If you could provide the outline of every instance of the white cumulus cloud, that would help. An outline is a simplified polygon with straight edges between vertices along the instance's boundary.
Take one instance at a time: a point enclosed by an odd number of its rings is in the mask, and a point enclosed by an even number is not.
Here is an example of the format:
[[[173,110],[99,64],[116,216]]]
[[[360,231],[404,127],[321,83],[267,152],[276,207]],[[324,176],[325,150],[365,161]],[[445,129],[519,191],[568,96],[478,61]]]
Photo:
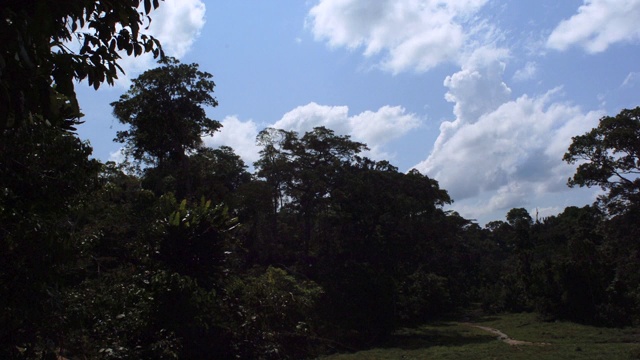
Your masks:
[[[349,135],[354,140],[367,144],[370,150],[366,155],[379,160],[392,156],[385,152],[385,145],[401,137],[421,124],[420,120],[415,114],[407,113],[403,107],[397,106],[384,106],[376,111],[366,111],[356,115],[350,116],[348,106],[332,106],[320,105],[312,102],[306,105],[298,107],[288,112],[271,127],[287,130],[291,130],[301,133],[312,130],[314,127],[325,126],[340,135]]]
[[[349,135],[355,141],[366,143],[370,149],[365,155],[380,160],[387,160],[391,155],[385,152],[388,143],[401,137],[421,124],[420,120],[415,114],[407,113],[405,109],[399,106],[384,106],[376,111],[365,111],[350,117],[348,106],[332,106],[322,105],[312,102],[306,105],[297,107],[284,114],[281,119],[267,126],[274,128],[297,132],[301,135],[305,132],[310,131],[315,127],[324,126],[332,130],[338,135]],[[228,116],[221,122],[223,126],[221,130],[213,135],[203,138],[205,145],[210,147],[229,146],[249,165],[258,160],[260,148],[256,144],[256,137],[261,128],[252,120],[243,121],[236,116]]]
[[[504,49],[498,49],[490,47],[484,47],[478,49],[468,58],[460,71],[445,78],[444,85],[449,89],[445,96],[446,101],[455,103],[454,112],[457,118],[463,122],[476,122],[482,114],[494,109],[509,99],[511,91],[501,78],[505,69],[505,60],[508,56],[508,51]]]
[[[469,33],[464,26],[475,21],[474,16],[489,0],[442,0],[438,1],[426,0],[397,1],[393,0],[321,0],[309,12],[307,24],[317,40],[326,41],[330,47],[345,47],[351,49],[364,48],[364,55],[368,57],[380,54],[384,55],[381,65],[386,70],[396,73],[408,70],[426,71],[444,62],[457,60],[467,41]]]
[[[554,95],[553,91],[539,97],[524,96],[504,104],[494,111],[486,114],[476,123],[466,123],[457,128],[426,160],[417,165],[417,169],[438,180],[443,187],[448,190],[455,200],[462,200],[481,196],[486,193],[491,193],[485,207],[488,212],[526,204],[526,198],[541,194],[566,190],[566,182],[575,169],[561,160],[571,141],[571,137],[585,132],[595,126],[601,114],[596,112],[582,113],[578,107],[563,103],[550,103]]]
[[[547,47],[559,50],[564,50],[571,46],[578,45],[582,47],[589,53],[596,53],[604,51],[612,44],[625,41],[636,41],[640,39],[640,28],[638,24],[640,20],[640,0],[584,0],[584,4],[578,8],[577,13],[570,18],[562,21],[552,32],[547,41]]]
[[[312,102],[306,105],[297,107],[283,115],[283,117],[270,126],[278,129],[291,130],[301,133],[309,131],[318,126],[324,126],[333,130],[338,133],[345,134],[349,132],[348,119],[348,114],[349,110],[347,106],[330,106],[320,105],[314,102]]]
[[[221,122],[222,128],[212,136],[203,137],[203,141],[205,145],[211,147],[228,146],[234,149],[234,152],[242,158],[245,162],[249,166],[259,159],[259,153],[260,149],[256,146],[255,139],[259,130],[257,125],[253,120],[242,121],[236,116],[227,116]]]
[[[151,14],[152,20],[150,27],[149,32],[160,40],[165,50],[168,54],[179,58],[183,56],[188,52],[203,28],[206,22],[205,18],[206,8],[204,3],[200,0],[165,0],[158,9]]]
[[[583,113],[579,107],[553,100],[558,97],[559,89],[552,90],[543,95],[534,97],[523,95],[514,100],[509,100],[510,90],[502,80],[503,70],[502,57],[479,56],[468,61],[460,71],[444,80],[449,89],[445,98],[454,103],[455,120],[442,122],[441,132],[429,157],[415,166],[418,170],[437,180],[443,188],[449,191],[454,200],[463,202],[454,207],[465,216],[478,217],[499,210],[524,206],[534,197],[565,190],[567,180],[575,169],[561,160],[571,141],[571,137],[585,132],[595,126],[601,114],[596,112]]]

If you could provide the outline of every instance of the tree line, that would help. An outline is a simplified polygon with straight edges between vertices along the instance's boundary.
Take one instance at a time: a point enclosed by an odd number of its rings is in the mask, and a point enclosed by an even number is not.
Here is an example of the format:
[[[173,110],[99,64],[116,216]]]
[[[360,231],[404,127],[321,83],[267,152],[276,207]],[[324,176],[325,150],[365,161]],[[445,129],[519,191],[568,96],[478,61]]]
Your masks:
[[[231,147],[210,148],[203,145],[201,136],[214,134],[222,125],[206,116],[205,107],[216,106],[212,76],[195,65],[162,56],[159,43],[137,31],[158,2],[135,1],[112,4],[86,0],[60,6],[54,14],[16,2],[2,10],[1,34],[16,33],[21,37],[1,43],[0,85],[10,93],[0,99],[5,110],[0,135],[0,357],[9,359],[66,358],[143,359],[203,358],[298,359],[336,351],[348,351],[380,344],[394,330],[478,308],[486,312],[535,311],[548,320],[563,319],[606,326],[626,326],[640,323],[639,225],[640,107],[602,118],[597,128],[575,137],[563,160],[579,164],[569,186],[600,186],[605,190],[596,203],[581,208],[569,207],[558,215],[534,220],[524,208],[511,209],[503,221],[493,221],[483,227],[444,208],[453,201],[436,181],[414,170],[404,173],[387,161],[374,161],[362,155],[367,146],[322,126],[304,133],[268,128],[260,132],[256,140],[262,151],[252,173]],[[115,118],[129,126],[113,140],[123,144],[127,162],[118,164],[91,159],[91,147],[73,132],[81,117],[71,82],[86,77],[96,86],[117,76],[117,48],[135,55],[151,51],[161,58],[159,66],[134,79],[129,90],[112,104]],[[83,23],[92,23],[96,30],[78,54],[44,49],[44,40],[70,38]],[[45,73],[26,83],[14,75],[32,76],[32,64]],[[125,20],[113,14],[129,14],[121,30],[109,26]],[[50,17],[56,18],[39,28],[32,23]],[[52,96],[35,91],[36,86]]]

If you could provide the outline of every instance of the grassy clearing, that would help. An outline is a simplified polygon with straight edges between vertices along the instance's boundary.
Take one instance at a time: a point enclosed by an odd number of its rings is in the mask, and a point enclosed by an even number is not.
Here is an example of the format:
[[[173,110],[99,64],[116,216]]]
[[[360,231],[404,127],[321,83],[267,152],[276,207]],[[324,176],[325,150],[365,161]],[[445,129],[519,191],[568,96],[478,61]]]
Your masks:
[[[565,359],[640,360],[640,328],[612,329],[587,326],[566,322],[543,322],[537,319],[536,314],[510,314],[478,319],[474,324],[495,328],[503,332],[513,339],[538,343],[549,343],[549,345],[528,345],[512,346],[498,340],[496,336],[480,329],[468,326],[460,322],[442,322],[429,324],[413,329],[403,329],[395,333],[389,343],[382,347],[350,354],[336,354],[322,359],[327,360],[444,359]]]

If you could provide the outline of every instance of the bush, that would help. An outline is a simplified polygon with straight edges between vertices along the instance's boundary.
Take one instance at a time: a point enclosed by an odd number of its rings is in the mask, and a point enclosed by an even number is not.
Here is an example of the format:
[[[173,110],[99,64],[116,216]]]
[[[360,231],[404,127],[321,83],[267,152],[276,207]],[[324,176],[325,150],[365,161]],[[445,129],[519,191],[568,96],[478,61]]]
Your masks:
[[[434,316],[450,310],[452,307],[451,295],[448,288],[448,279],[433,273],[428,273],[420,269],[408,277],[401,285],[399,289],[398,308],[398,316],[401,321],[413,325],[428,321]]]
[[[316,302],[322,292],[322,288],[314,282],[306,280],[300,281],[280,268],[269,267],[262,274],[233,279],[227,288],[227,304],[230,308],[230,313],[234,315],[232,327],[236,354],[239,358],[268,359],[298,358],[307,356],[313,343],[315,318],[313,318]]]
[[[323,317],[328,323],[330,336],[352,347],[368,346],[390,334],[395,325],[395,284],[392,277],[380,269],[365,263],[348,262],[341,266],[334,267],[331,273],[325,275],[323,279],[325,286],[325,295],[321,303]]]

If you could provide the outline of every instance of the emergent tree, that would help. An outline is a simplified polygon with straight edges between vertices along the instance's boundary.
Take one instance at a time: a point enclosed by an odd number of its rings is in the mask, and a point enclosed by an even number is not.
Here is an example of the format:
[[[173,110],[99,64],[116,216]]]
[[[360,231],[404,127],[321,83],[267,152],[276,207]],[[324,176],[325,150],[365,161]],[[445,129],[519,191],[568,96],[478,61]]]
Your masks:
[[[563,159],[568,163],[585,162],[580,163],[573,177],[568,180],[569,186],[599,186],[604,190],[609,190],[608,194],[599,199],[605,205],[610,213],[614,214],[623,212],[632,205],[638,205],[640,201],[640,151],[640,106],[634,109],[623,109],[616,117],[606,116],[601,118],[598,127],[580,136],[572,137],[573,141]]]
[[[221,127],[220,123],[207,117],[204,106],[216,107],[218,103],[212,95],[215,85],[211,79],[213,75],[198,70],[198,64],[181,64],[177,59],[167,58],[160,61],[162,66],[146,71],[134,80],[130,88],[118,101],[112,103],[115,117],[122,123],[130,126],[128,130],[118,132],[115,140],[125,144],[125,153],[139,163],[155,165],[161,168],[168,160],[177,164],[183,161],[189,152],[197,150],[202,144],[202,135],[211,135]]]

